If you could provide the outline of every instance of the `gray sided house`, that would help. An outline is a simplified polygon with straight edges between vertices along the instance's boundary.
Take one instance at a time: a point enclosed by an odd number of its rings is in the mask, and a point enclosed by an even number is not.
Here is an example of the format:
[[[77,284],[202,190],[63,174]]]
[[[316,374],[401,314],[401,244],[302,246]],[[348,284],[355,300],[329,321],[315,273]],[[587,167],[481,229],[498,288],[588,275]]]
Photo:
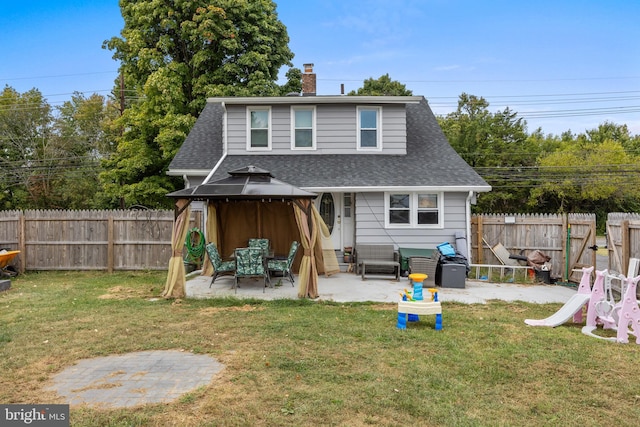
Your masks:
[[[432,249],[444,241],[455,243],[456,232],[467,237],[470,232],[471,206],[479,192],[490,192],[490,186],[451,148],[425,98],[418,96],[289,96],[285,97],[264,97],[210,98],[180,150],[170,164],[168,174],[183,177],[187,188],[228,177],[228,172],[252,165],[270,172],[277,179],[318,195],[315,203],[331,231],[333,246],[337,251],[360,244],[393,244],[396,248],[403,247]],[[467,246],[462,253],[471,253]]]

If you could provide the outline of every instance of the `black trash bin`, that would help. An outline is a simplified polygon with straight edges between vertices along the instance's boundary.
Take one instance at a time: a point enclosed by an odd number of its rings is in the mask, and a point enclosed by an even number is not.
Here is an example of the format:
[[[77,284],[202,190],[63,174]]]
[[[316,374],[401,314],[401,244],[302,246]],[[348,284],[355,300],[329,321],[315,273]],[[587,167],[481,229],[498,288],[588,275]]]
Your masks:
[[[535,269],[534,268],[535,277],[538,282],[541,282],[547,284],[552,284],[552,283],[549,270]]]

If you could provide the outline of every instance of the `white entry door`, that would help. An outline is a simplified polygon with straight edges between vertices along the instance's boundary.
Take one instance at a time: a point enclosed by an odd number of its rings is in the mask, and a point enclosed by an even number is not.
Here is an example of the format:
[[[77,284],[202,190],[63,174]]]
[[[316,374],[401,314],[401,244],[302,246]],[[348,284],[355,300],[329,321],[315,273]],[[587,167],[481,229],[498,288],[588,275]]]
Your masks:
[[[346,246],[353,246],[353,216],[352,193],[321,193],[316,200],[316,206],[321,216],[325,222],[331,234],[331,239],[335,250],[341,250]]]

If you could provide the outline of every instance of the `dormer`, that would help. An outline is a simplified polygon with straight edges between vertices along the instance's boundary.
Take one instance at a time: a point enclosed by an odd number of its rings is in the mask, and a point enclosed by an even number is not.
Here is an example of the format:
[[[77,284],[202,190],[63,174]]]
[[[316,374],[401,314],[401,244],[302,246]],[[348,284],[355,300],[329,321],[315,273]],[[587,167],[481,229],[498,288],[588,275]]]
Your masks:
[[[327,154],[359,154],[366,155],[385,154],[406,155],[407,131],[406,105],[419,103],[423,98],[411,96],[289,96],[284,97],[256,97],[210,98],[208,102],[220,103],[225,109],[223,124],[226,149],[228,155],[256,154],[265,155]]]

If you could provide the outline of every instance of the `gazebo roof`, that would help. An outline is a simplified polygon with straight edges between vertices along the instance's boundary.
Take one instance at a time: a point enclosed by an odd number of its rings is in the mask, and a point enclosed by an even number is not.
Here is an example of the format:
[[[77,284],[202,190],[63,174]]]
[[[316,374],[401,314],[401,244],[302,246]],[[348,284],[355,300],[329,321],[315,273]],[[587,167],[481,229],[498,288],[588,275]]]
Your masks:
[[[180,190],[167,194],[167,197],[179,199],[202,200],[254,200],[277,199],[291,200],[305,198],[309,199],[316,198],[317,194],[308,192],[274,178],[270,172],[250,165],[239,169],[228,172],[230,176],[216,181],[204,183],[194,187]]]

